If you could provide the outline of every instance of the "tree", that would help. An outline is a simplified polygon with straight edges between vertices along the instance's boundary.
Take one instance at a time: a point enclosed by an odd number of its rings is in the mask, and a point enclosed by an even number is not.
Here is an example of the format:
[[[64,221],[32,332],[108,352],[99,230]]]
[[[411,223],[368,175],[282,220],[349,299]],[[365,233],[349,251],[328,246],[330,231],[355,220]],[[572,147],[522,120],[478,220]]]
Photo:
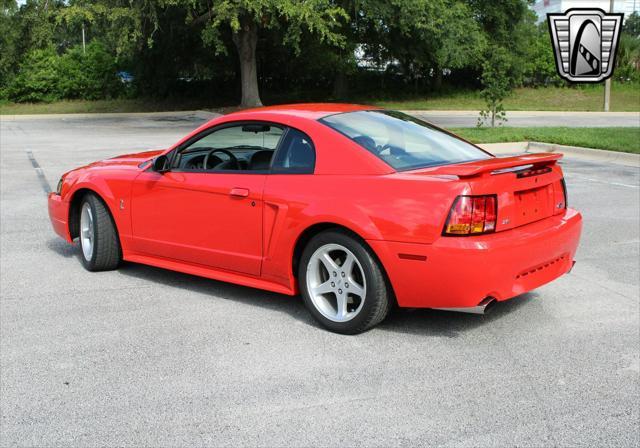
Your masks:
[[[261,30],[284,27],[284,43],[290,45],[298,51],[301,33],[307,31],[316,34],[321,41],[341,47],[344,43],[344,38],[336,31],[340,20],[348,18],[343,9],[334,5],[331,0],[308,0],[303,2],[295,0],[224,0],[215,2],[187,0],[164,0],[169,4],[183,4],[191,8],[191,22],[196,23],[202,22],[206,23],[203,35],[205,42],[213,47],[216,53],[226,53],[226,47],[220,35],[226,27],[231,30],[233,43],[238,54],[240,66],[242,97],[240,107],[258,106],[262,104],[258,84],[258,69],[256,61],[256,50]]]
[[[385,62],[400,61],[405,76],[413,85],[415,90],[427,82],[435,89],[440,89],[443,71],[449,71],[479,63],[482,57],[485,41],[479,26],[467,4],[459,0],[368,0],[366,1],[353,1],[348,10],[353,11],[351,23],[355,29],[353,36],[357,44],[361,45],[368,59],[379,61],[381,65]]]
[[[58,11],[64,4],[59,0],[28,0],[18,8],[15,0],[0,0],[0,87],[6,86],[15,75],[20,65],[31,51],[47,49],[62,41],[63,37],[56,26],[55,17]]]
[[[513,32],[517,25],[521,23],[526,14],[531,12],[527,6],[535,0],[465,0],[473,12],[473,14],[485,31],[488,39],[492,44],[506,47],[513,48],[512,36]]]
[[[628,16],[623,26],[623,32],[631,36],[636,38],[640,38],[640,15],[636,10],[630,15]]]
[[[258,83],[258,69],[256,59],[256,51],[261,33],[268,29],[281,28],[285,30],[283,42],[299,51],[300,36],[305,30],[314,33],[321,41],[338,46],[344,44],[344,38],[336,30],[340,21],[346,18],[344,11],[330,0],[184,0],[149,0],[138,2],[130,2],[126,0],[74,0],[65,14],[67,22],[89,21],[94,22],[104,19],[111,23],[110,31],[111,37],[117,44],[119,52],[144,45],[153,46],[159,34],[167,31],[161,28],[161,16],[168,8],[177,7],[183,11],[186,23],[196,30],[201,30],[204,43],[213,48],[214,54],[227,54],[227,43],[223,37],[225,33],[230,32],[232,42],[238,54],[242,88],[241,108],[261,105]]]
[[[451,86],[478,87],[481,83],[487,93],[495,87],[496,73],[482,74],[483,67],[491,67],[494,48],[504,48],[510,59],[508,88],[527,82],[538,84],[552,78],[554,65],[547,35],[536,28],[527,7],[530,0],[120,0],[25,0],[17,7],[15,0],[0,0],[3,7],[0,22],[0,88],[6,96],[9,80],[15,78],[33,50],[51,49],[74,69],[84,63],[76,52],[84,29],[88,43],[99,42],[102,57],[110,56],[110,70],[132,72],[135,81],[125,90],[127,94],[162,98],[196,96],[200,102],[215,98],[217,104],[227,104],[241,92],[243,108],[261,104],[261,88],[273,99],[288,101],[295,99],[348,98],[354,95],[381,96],[386,88],[394,95],[440,90],[444,79]],[[30,65],[40,67],[44,77],[46,64],[36,65],[37,58],[29,57]],[[348,78],[356,78],[351,95],[347,95]],[[78,94],[75,88],[64,89],[64,97]],[[30,86],[30,76],[21,75],[22,85]],[[629,59],[638,61],[633,50]],[[228,52],[236,53],[237,57],[228,57]],[[631,50],[638,46],[624,45]],[[66,55],[73,48],[73,56]]]
[[[618,79],[625,80],[630,80],[637,81],[640,77],[640,16],[637,12],[633,12],[627,19],[624,24],[620,38],[617,58],[616,59],[616,74]]]
[[[472,12],[466,5],[460,2],[449,2],[445,6],[441,19],[442,21],[434,38],[426,41],[431,42],[434,68],[436,76],[435,88],[440,90],[443,69],[453,70],[475,66],[480,63],[487,44],[487,40],[479,25],[473,17]]]
[[[1,0],[0,3],[0,90],[9,80],[13,74],[13,67],[16,63],[16,53],[17,33],[15,27],[15,22],[14,18],[17,7],[15,0]]]
[[[563,84],[564,82],[557,74],[553,51],[553,47],[550,43],[550,38],[546,21],[537,25],[534,23],[527,23],[520,27],[521,33],[519,37],[519,46],[522,50],[515,54],[518,57],[522,71],[524,84],[536,86],[552,84]]]
[[[487,108],[480,112],[480,117],[478,121],[478,126],[482,126],[483,122],[489,121],[492,128],[496,126],[496,122],[506,121],[506,113],[503,105],[503,101],[510,93],[513,85],[514,75],[513,59],[505,48],[497,46],[492,46],[488,56],[483,65],[483,70],[481,79],[483,87],[480,93],[481,97],[485,100]]]
[[[486,50],[480,78],[482,86],[480,94],[486,103],[486,109],[482,110],[478,122],[479,127],[488,120],[493,128],[497,123],[506,120],[506,115],[503,103],[504,99],[510,94],[514,86],[521,85],[527,72],[536,73],[536,68],[531,66],[532,49],[539,35],[536,31],[534,14],[528,7],[532,0],[466,0],[475,13],[478,20],[483,28],[490,43]],[[547,65],[549,53],[536,56]]]

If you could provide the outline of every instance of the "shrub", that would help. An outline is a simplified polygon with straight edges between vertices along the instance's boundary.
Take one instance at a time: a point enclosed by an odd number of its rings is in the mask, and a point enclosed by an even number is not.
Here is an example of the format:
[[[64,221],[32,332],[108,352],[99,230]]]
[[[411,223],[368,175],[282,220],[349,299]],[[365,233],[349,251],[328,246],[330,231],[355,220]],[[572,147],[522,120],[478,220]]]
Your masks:
[[[633,36],[629,34],[623,33],[620,39],[618,52],[617,65],[615,74],[616,78],[624,81],[628,80],[633,81],[640,81],[640,38]]]
[[[30,51],[27,55],[17,74],[10,83],[7,89],[7,96],[12,100],[16,102],[48,102],[60,99],[58,84],[58,66],[59,58],[53,48],[48,48]]]
[[[32,51],[28,54],[17,75],[10,83],[7,89],[7,97],[16,102],[49,102],[62,99],[77,99],[94,100],[118,96],[124,88],[116,75],[116,65],[115,58],[109,54],[100,42],[91,42],[84,53],[81,46],[74,46],[61,56],[57,54],[53,48]]]
[[[101,43],[93,40],[86,48],[86,54],[84,54],[81,46],[74,47],[61,56],[58,66],[59,76],[58,89],[61,97],[67,99],[77,99],[94,100],[117,96],[122,91],[122,84],[116,76],[117,69],[115,59],[109,54]]]

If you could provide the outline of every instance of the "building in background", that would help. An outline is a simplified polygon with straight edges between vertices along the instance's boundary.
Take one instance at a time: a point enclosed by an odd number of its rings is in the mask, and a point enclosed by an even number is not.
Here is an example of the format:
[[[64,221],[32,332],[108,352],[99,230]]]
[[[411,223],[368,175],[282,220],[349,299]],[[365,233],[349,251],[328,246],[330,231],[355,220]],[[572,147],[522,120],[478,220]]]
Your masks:
[[[561,13],[571,8],[598,8],[608,12],[610,8],[610,0],[537,0],[532,8],[536,13],[538,17],[538,22],[545,21],[547,13]],[[635,11],[640,13],[640,0],[614,0],[614,12],[619,13],[624,13],[625,19]]]

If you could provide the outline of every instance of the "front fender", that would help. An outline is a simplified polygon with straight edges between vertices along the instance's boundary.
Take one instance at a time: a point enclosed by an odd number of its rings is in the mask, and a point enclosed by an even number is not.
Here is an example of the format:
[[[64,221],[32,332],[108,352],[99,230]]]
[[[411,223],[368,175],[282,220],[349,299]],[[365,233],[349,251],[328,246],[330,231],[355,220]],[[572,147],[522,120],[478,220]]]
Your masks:
[[[75,182],[65,197],[66,202],[73,203],[79,199],[79,196],[83,195],[88,192],[92,192],[101,198],[108,208],[113,216],[116,205],[116,198],[109,183],[104,179],[88,175]]]
[[[75,178],[68,191],[64,196],[64,200],[70,204],[69,210],[71,224],[71,215],[74,211],[73,206],[82,194],[88,192],[92,192],[101,198],[106,205],[111,214],[121,239],[122,244],[130,237],[131,231],[130,198],[133,179],[132,172],[115,170],[88,170],[85,172],[81,173]],[[123,250],[126,248],[123,244]]]

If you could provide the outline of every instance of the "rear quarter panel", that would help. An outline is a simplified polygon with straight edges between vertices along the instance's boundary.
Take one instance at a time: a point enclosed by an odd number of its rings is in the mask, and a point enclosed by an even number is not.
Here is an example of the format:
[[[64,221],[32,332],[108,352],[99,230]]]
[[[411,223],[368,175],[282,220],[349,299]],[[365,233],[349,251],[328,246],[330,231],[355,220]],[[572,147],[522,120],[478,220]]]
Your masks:
[[[326,223],[336,224],[347,228],[366,240],[380,240],[429,244],[439,237],[451,204],[456,196],[468,190],[468,184],[450,178],[426,177],[418,178],[400,174],[385,175],[353,176],[341,175],[272,175],[267,177],[264,196],[265,207],[264,224],[264,260],[262,272],[264,276],[274,280],[290,279],[293,254],[297,240],[304,231],[315,224]]]

